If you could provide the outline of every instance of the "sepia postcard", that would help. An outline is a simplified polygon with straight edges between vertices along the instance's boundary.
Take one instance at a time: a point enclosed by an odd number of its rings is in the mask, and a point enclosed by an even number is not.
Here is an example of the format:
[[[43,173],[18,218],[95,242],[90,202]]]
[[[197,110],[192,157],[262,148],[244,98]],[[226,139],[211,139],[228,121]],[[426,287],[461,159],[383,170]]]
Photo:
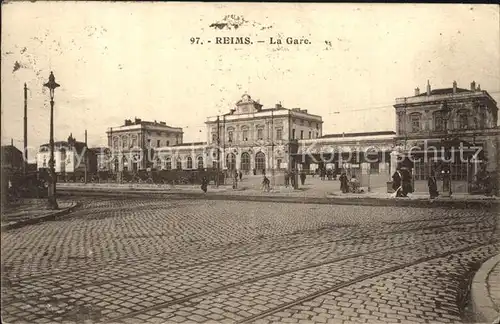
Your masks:
[[[60,1],[6,1],[2,3],[1,50],[1,323],[448,323],[500,323],[500,131],[498,109],[500,98],[500,6],[487,4],[339,3],[252,3]]]

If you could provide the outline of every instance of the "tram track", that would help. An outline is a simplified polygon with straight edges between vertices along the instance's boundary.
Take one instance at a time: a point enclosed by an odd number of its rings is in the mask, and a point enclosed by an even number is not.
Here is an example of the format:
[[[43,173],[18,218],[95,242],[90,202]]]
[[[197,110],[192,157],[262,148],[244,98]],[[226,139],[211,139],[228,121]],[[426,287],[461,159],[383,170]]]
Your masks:
[[[439,224],[428,226],[423,225],[418,227],[407,229],[399,229],[390,231],[386,231],[374,234],[362,235],[354,237],[324,241],[320,243],[310,243],[291,246],[284,248],[248,254],[241,254],[229,257],[210,260],[199,263],[202,264],[213,262],[230,260],[242,257],[247,257],[291,250],[299,248],[315,246],[319,244],[326,244],[359,240],[387,235],[387,236],[396,234],[407,233],[437,229],[447,227],[474,224],[478,224],[478,220],[471,220],[452,223]],[[22,282],[21,281],[60,275],[69,274],[80,270],[81,265],[73,269],[21,277],[9,278],[12,283]],[[104,267],[130,263],[135,262],[139,263],[142,261],[151,259],[151,257],[146,257],[138,258],[135,257],[129,258],[116,259],[111,262],[101,263],[92,263],[92,266],[100,270]],[[157,259],[158,262],[164,261],[176,256],[179,252],[168,252],[164,254],[164,256]],[[192,249],[197,253],[208,251],[213,251],[214,247],[212,246],[205,249]],[[251,241],[249,242],[240,242],[235,244],[243,246],[249,244],[256,243],[259,241]],[[439,222],[446,219],[433,220],[423,220],[423,222]],[[484,219],[480,222],[486,222],[490,219]],[[225,246],[224,246],[217,247],[224,250]],[[396,223],[394,224],[386,224],[389,225],[401,225]],[[403,226],[405,223],[401,223]]]
[[[26,300],[27,298],[31,300],[43,297],[60,294],[78,289],[84,289],[92,286],[109,284],[115,282],[132,279],[143,276],[158,274],[158,270],[143,272],[122,277],[99,281],[95,281],[89,284],[75,285],[68,288],[52,290],[48,293],[24,294],[19,293],[13,294],[17,296],[10,298],[4,294],[3,303],[6,305]],[[223,258],[190,264],[186,266],[173,267],[168,269],[163,268],[163,270],[174,270],[179,268],[186,269],[193,268],[211,263],[221,262],[233,260],[241,258],[249,258],[262,255],[284,252],[305,247],[315,246],[320,245],[317,243],[313,244],[307,244],[269,251],[250,254],[241,254],[226,258]],[[357,239],[378,238],[385,235],[384,239],[388,239],[393,232],[389,232],[376,235],[371,235],[348,239],[332,240],[320,243],[321,245],[342,242],[346,242],[353,241]],[[447,233],[460,231],[456,228],[450,228],[449,230],[436,233],[421,233],[424,235],[442,235]],[[490,228],[486,230],[478,231],[465,233],[465,234],[484,233],[491,231]],[[425,232],[428,228],[423,229],[411,229],[416,231],[421,230]],[[374,253],[378,250],[371,251],[364,253]],[[67,284],[63,277],[60,281]],[[407,231],[395,231],[399,233]],[[343,256],[338,260],[343,260]]]
[[[434,242],[443,239],[440,237],[408,244],[403,244],[386,248],[378,249],[366,252],[347,255],[320,262],[308,264],[304,266],[275,272],[265,275],[255,277],[222,286],[211,290],[189,295],[184,297],[145,308],[138,311],[132,312],[119,316],[102,320],[105,323],[111,323],[122,320],[151,311],[166,308],[170,306],[183,303],[192,299],[216,293],[236,287],[252,283],[301,271],[319,267],[353,259],[365,257],[375,253],[383,252],[413,246],[420,246],[426,243]],[[341,284],[332,291],[348,286],[354,283],[368,279],[383,274],[397,270],[436,258],[442,257],[441,255],[418,259],[423,261],[414,262],[389,268],[395,270],[386,271],[382,271],[378,274],[366,277],[362,276],[345,284]],[[481,243],[467,248],[448,252],[441,254],[445,256],[483,246],[490,243]],[[464,236],[479,233],[491,232],[489,230],[465,233]],[[308,295],[309,299],[315,298],[317,294]],[[281,311],[282,307],[277,310],[270,313]],[[498,242],[497,239],[494,243]]]
[[[398,265],[373,273],[360,276],[348,281],[320,290],[288,303],[284,303],[281,305],[256,315],[245,318],[243,320],[237,321],[238,324],[249,323],[253,322],[289,308],[339,290],[369,279],[375,278],[389,273],[437,259],[445,257],[458,253],[467,252],[483,246],[485,244],[476,244],[476,245],[442,253],[437,255],[421,258],[414,261],[406,263],[402,265]],[[492,243],[488,243],[488,245],[498,243],[500,240],[496,240]]]

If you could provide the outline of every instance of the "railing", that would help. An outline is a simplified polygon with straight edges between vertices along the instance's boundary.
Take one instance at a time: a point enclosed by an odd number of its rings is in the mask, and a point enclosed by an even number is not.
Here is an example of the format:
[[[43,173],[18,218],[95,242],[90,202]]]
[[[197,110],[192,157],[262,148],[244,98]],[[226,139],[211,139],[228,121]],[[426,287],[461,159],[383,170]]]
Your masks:
[[[445,94],[411,97],[396,98],[396,104],[407,104],[414,103],[427,102],[439,100],[449,100],[476,97],[486,96],[493,100],[486,91],[476,91],[474,92],[468,92]]]

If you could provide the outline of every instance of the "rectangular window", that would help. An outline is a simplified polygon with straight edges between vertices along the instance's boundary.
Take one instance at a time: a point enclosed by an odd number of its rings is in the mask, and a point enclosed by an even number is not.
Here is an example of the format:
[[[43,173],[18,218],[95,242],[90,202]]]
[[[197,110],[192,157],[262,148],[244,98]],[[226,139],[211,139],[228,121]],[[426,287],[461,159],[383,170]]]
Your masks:
[[[411,118],[411,126],[412,132],[419,132],[420,130],[420,116],[418,115],[412,115]]]
[[[292,139],[295,139],[295,129],[292,129]]]
[[[217,140],[217,135],[218,134],[214,133],[212,135],[212,141],[214,144]]]
[[[166,146],[169,146],[170,145],[168,139],[166,142]]]
[[[161,141],[159,140],[157,140],[157,147],[160,147]]]
[[[243,141],[248,141],[248,130],[244,129],[242,133]]]
[[[300,139],[303,139],[303,130],[301,130],[300,137]]]
[[[132,147],[137,147],[137,139],[136,138],[132,138],[132,145],[131,143]]]
[[[308,138],[311,139],[311,131],[309,131],[308,134]]]
[[[233,142],[233,131],[229,131],[228,134],[228,142]]]
[[[151,139],[149,139],[147,140],[148,146],[149,148],[151,145]]]
[[[277,159],[277,167],[276,165],[277,169],[281,169],[281,165],[282,161],[281,159]]]
[[[263,129],[258,129],[257,132],[257,139],[259,140],[263,140]]]
[[[282,129],[277,129],[276,132],[276,138],[277,140],[281,140],[282,138]]]

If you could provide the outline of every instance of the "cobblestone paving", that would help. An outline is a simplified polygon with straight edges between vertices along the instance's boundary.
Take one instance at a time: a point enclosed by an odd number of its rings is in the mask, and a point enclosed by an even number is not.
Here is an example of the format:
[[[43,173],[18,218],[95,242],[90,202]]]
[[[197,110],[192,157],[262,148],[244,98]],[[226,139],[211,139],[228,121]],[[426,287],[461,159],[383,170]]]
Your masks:
[[[475,264],[498,252],[495,231],[498,226],[498,215],[490,211],[468,210],[316,205],[218,201],[175,201],[152,199],[99,199],[83,200],[83,206],[68,218],[2,233],[2,320],[7,323],[98,322],[158,323],[169,322],[348,322],[455,322],[461,320],[470,271]]]

